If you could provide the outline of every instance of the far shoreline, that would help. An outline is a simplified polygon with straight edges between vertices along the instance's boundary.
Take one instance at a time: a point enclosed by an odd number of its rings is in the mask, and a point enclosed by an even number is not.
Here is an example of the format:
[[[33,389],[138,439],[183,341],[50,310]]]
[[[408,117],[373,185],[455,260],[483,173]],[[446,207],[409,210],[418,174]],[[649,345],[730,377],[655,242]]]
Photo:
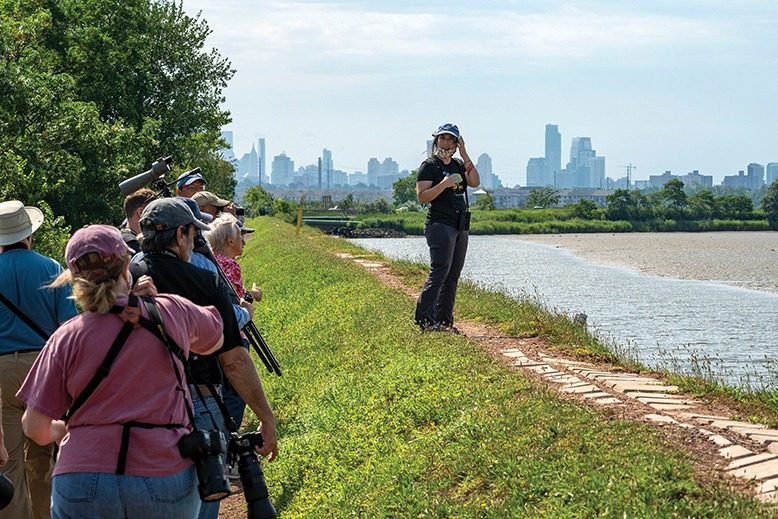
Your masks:
[[[720,231],[716,232],[671,232],[530,234],[501,236],[528,242],[539,243],[565,249],[580,257],[596,263],[621,267],[651,275],[684,279],[717,282],[737,287],[774,293],[778,293],[778,231]]]

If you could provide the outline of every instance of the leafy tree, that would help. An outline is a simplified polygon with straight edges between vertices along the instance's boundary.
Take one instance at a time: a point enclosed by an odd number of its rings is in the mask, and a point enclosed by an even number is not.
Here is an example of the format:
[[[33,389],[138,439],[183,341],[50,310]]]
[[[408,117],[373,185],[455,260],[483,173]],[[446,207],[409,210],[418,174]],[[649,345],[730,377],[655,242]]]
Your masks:
[[[419,212],[423,211],[423,207],[419,203],[418,201],[409,201],[395,208],[395,212]]]
[[[380,198],[373,202],[369,202],[360,204],[358,208],[358,212],[368,214],[375,213],[388,214],[392,212],[391,208],[387,202],[384,198]]]
[[[717,212],[716,216],[727,219],[742,219],[752,215],[754,207],[751,197],[747,195],[734,195],[725,195],[718,198],[717,203]]]
[[[778,230],[778,181],[774,181],[767,189],[767,191],[762,201],[762,210],[766,213],[770,227],[774,230]]]
[[[527,198],[526,205],[531,208],[539,207],[542,208],[546,208],[554,206],[558,204],[560,200],[560,196],[556,190],[550,187],[543,187],[545,188],[534,189],[530,192]]]
[[[682,181],[678,179],[672,179],[666,182],[658,194],[658,198],[662,204],[663,209],[670,218],[679,219],[684,217],[684,211],[687,205],[687,196],[683,189],[684,185]]]
[[[492,196],[487,192],[483,193],[485,194],[479,196],[473,205],[474,209],[490,211],[496,210]]]
[[[286,221],[292,223],[296,222],[297,218],[297,204],[283,198],[274,198],[272,204],[272,214],[277,217],[281,218]]]
[[[253,186],[246,189],[243,199],[243,203],[248,216],[253,217],[260,215],[267,215],[272,214],[273,204],[274,197],[260,186]]]
[[[393,194],[393,202],[397,207],[411,201],[417,201],[416,188],[416,177],[417,173],[415,169],[410,174],[395,181],[392,186]]]
[[[632,191],[624,189],[618,189],[606,197],[606,216],[608,220],[646,221],[652,219],[655,214],[654,209],[648,198],[636,190]]]
[[[355,206],[354,194],[350,193],[340,201],[338,205],[345,215],[353,210]]]
[[[0,192],[4,199],[16,198],[34,206],[45,202],[55,214],[64,216],[67,224],[76,228],[88,222],[119,222],[122,198],[117,188],[119,181],[145,170],[159,156],[173,154],[179,171],[200,165],[209,181],[209,188],[216,187],[222,196],[233,197],[232,167],[218,158],[219,129],[230,117],[218,107],[223,100],[221,90],[233,72],[215,50],[205,54],[202,50],[208,31],[204,21],[184,15],[180,3],[167,0],[131,0],[117,4],[108,0],[0,0]]]
[[[593,201],[586,199],[581,198],[576,204],[570,206],[571,210],[571,214],[574,218],[578,218],[591,220],[592,219],[596,219],[595,214],[597,210],[597,205]]]
[[[717,209],[717,201],[715,196],[710,189],[701,189],[688,198],[687,211],[690,218],[697,220],[711,218],[715,213]]]

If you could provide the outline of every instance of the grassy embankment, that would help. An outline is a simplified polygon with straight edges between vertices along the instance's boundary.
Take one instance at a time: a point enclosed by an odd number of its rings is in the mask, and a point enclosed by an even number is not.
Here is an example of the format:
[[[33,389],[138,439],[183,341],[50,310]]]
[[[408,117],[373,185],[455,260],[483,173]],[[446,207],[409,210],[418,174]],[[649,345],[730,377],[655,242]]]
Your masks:
[[[577,218],[569,207],[548,209],[510,209],[491,211],[474,211],[471,227],[471,234],[532,234],[651,231],[661,232],[684,231],[698,232],[705,231],[738,231],[743,230],[754,231],[769,230],[769,224],[766,218],[753,220],[712,219],[708,220],[651,220],[643,222],[615,221]],[[411,235],[422,235],[426,213],[396,213],[394,214],[377,214],[356,216],[353,225],[356,229],[392,229]]]
[[[512,373],[465,338],[443,334],[419,334],[411,320],[413,303],[405,294],[387,287],[352,262],[332,257],[333,250],[355,249],[346,242],[307,231],[296,239],[293,228],[269,217],[252,222],[259,230],[249,243],[243,264],[245,280],[261,283],[266,295],[257,310],[257,321],[284,368],[284,377],[263,377],[277,414],[282,441],[280,459],[265,467],[273,499],[285,517],[692,517],[769,517],[772,510],[718,485],[700,485],[685,454],[666,447],[652,427],[620,420],[601,411],[567,402],[520,373]],[[506,301],[466,289],[459,303],[464,314],[495,311],[495,319],[511,320],[519,333],[526,333],[525,316],[505,307]]]

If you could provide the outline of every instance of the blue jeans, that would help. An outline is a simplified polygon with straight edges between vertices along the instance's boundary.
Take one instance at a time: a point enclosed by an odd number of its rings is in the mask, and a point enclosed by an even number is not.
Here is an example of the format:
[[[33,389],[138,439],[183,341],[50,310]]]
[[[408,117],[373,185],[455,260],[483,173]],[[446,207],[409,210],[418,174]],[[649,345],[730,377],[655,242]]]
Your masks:
[[[121,475],[106,473],[87,472],[62,474],[52,477],[52,494],[51,515],[52,519],[101,518],[132,518],[150,519],[195,518],[201,505],[197,487],[197,478],[194,467],[190,467],[172,476],[152,477]]]
[[[214,397],[208,396],[204,396],[205,406],[199,397],[192,388],[192,393],[194,404],[195,424],[198,429],[207,430],[213,430],[215,420],[217,428],[223,432],[228,436],[229,433],[224,422],[224,418]],[[220,504],[219,500],[214,502],[202,502],[200,508],[198,519],[218,519]],[[214,417],[212,422],[211,416]],[[210,412],[210,416],[206,410]]]

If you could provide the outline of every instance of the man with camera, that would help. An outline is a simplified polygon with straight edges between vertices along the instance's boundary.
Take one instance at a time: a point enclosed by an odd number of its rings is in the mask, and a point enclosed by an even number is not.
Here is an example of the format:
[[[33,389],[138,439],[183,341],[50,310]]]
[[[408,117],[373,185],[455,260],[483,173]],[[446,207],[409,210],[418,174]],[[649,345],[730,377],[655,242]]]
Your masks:
[[[121,230],[122,238],[131,250],[133,255],[140,252],[140,245],[137,237],[140,232],[139,222],[140,216],[148,203],[155,199],[156,195],[151,189],[145,188],[141,188],[125,197],[123,208],[125,213],[126,220],[126,224]]]
[[[243,348],[239,330],[227,288],[218,276],[187,263],[195,247],[195,237],[204,224],[196,220],[192,212],[181,200],[166,198],[152,201],[141,214],[140,225],[143,236],[142,248],[145,256],[141,263],[131,266],[134,278],[146,273],[152,278],[159,292],[180,295],[199,305],[212,305],[216,307],[224,323],[224,344],[215,354],[206,356],[192,356],[190,363],[192,378],[189,382],[195,404],[195,421],[199,429],[211,429],[215,427],[227,433],[228,429],[220,408],[223,379],[222,372],[259,419],[263,443],[256,451],[272,460],[277,456],[277,435],[275,418],[256,370],[247,350]],[[216,519],[218,513],[219,503],[203,503],[199,517]]]
[[[9,457],[5,472],[15,487],[14,497],[8,507],[0,512],[0,518],[48,518],[51,492],[50,479],[53,449],[52,445],[41,447],[23,434],[21,421],[25,406],[15,395],[49,336],[59,325],[77,314],[75,304],[69,298],[70,288],[49,289],[44,287],[62,272],[62,267],[54,260],[32,251],[32,234],[43,224],[44,214],[36,207],[25,207],[21,201],[7,201],[0,204],[0,302],[0,391],[2,395],[2,420],[3,438]]]

